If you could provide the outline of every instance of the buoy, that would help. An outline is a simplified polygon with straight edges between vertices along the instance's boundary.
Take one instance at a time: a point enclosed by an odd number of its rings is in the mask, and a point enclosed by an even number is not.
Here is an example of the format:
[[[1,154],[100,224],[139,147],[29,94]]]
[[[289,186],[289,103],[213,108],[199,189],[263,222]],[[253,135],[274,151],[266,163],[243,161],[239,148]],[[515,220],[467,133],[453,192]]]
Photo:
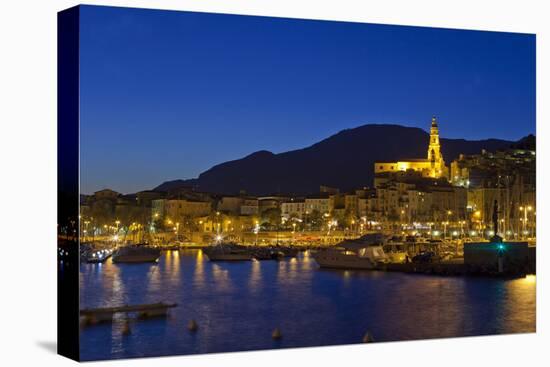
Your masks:
[[[372,337],[371,333],[367,331],[368,332],[364,335],[363,340],[364,343],[369,343],[374,342],[374,338]]]
[[[278,340],[282,338],[282,336],[281,332],[279,328],[275,328],[272,333],[272,337],[274,340]]]
[[[197,331],[198,327],[198,325],[195,320],[191,319],[188,324],[188,330],[192,332],[193,332]]]
[[[123,328],[122,333],[122,334],[126,336],[131,334],[130,324],[129,321],[126,321]]]

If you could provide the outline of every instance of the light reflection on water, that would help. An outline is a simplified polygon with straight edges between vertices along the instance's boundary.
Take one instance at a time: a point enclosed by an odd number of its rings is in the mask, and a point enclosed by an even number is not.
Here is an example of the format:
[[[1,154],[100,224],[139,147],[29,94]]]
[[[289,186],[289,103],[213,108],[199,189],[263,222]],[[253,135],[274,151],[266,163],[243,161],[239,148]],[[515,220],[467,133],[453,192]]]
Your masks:
[[[161,301],[178,303],[167,319],[131,320],[131,335],[122,335],[125,316],[117,315],[112,323],[83,328],[81,334],[81,357],[85,360],[178,354],[187,354],[244,350],[357,343],[368,330],[377,341],[386,341],[535,331],[535,276],[512,280],[483,278],[443,277],[349,270],[338,271],[319,269],[310,254],[301,254],[298,258],[281,261],[209,262],[200,250],[164,252],[158,264],[113,264],[110,258],[105,264],[82,264],[80,280],[81,292],[81,308],[157,302]],[[197,321],[200,330],[194,334],[187,332],[186,325],[191,318]],[[270,332],[278,326],[284,335],[280,341],[272,341]]]

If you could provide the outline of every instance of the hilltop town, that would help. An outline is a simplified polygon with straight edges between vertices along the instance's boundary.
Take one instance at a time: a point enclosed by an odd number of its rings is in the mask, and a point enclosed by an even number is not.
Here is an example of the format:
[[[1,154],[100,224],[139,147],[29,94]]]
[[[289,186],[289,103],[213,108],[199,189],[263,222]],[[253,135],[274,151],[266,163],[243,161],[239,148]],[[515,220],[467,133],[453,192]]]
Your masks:
[[[431,120],[429,144],[424,157],[406,158],[393,162],[377,162],[371,168],[374,172],[374,185],[344,191],[339,188],[320,185],[318,192],[306,195],[289,193],[258,196],[247,195],[245,191],[232,195],[198,191],[192,187],[180,187],[167,191],[149,190],[127,195],[106,189],[81,197],[80,211],[82,236],[87,239],[114,235],[126,240],[148,233],[170,240],[208,243],[218,234],[245,242],[259,240],[272,241],[276,232],[278,242],[281,238],[294,241],[336,241],[347,236],[361,234],[371,230],[383,230],[397,233],[452,238],[464,237],[487,238],[494,235],[489,224],[495,199],[500,205],[499,233],[502,237],[515,239],[533,237],[535,232],[535,147],[520,145],[492,152],[482,150],[477,154],[461,155],[447,165],[442,154],[438,123],[435,117]]]

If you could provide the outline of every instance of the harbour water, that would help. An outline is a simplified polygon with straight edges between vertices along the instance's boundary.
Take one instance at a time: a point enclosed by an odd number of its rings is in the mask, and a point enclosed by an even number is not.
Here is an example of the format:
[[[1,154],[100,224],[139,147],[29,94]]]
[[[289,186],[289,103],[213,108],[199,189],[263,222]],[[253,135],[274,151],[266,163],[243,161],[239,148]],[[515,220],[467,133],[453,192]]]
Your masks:
[[[534,275],[516,279],[469,277],[450,277],[370,271],[321,270],[307,252],[283,261],[209,262],[201,250],[165,251],[157,264],[113,264],[111,258],[102,264],[80,264],[81,308],[102,307],[160,302],[176,302],[178,306],[170,310],[167,318],[130,321],[131,334],[123,335],[125,315],[116,315],[112,323],[105,323],[81,328],[81,359],[86,360],[223,352],[296,347],[305,347],[360,343],[368,330],[376,342],[511,333],[535,332],[536,279]],[[196,333],[187,331],[187,323],[193,319],[199,324]],[[281,330],[282,338],[274,341],[270,335],[277,326]]]

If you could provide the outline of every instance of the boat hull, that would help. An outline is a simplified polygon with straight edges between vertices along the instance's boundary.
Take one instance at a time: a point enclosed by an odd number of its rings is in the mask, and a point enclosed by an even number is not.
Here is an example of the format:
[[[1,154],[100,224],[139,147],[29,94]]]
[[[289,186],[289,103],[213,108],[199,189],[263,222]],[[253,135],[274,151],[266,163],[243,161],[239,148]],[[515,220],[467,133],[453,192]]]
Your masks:
[[[252,260],[253,255],[251,251],[240,248],[232,243],[227,245],[218,245],[209,247],[202,250],[204,254],[208,257],[209,261],[248,261]]]
[[[112,258],[114,263],[142,263],[157,262],[160,256],[161,250],[154,248],[133,247],[131,248],[122,248],[113,253]]]
[[[313,257],[320,267],[324,268],[345,269],[370,270],[377,269],[377,264],[367,258],[359,257],[355,255],[347,255],[334,252],[319,252],[315,254],[314,253]]]

